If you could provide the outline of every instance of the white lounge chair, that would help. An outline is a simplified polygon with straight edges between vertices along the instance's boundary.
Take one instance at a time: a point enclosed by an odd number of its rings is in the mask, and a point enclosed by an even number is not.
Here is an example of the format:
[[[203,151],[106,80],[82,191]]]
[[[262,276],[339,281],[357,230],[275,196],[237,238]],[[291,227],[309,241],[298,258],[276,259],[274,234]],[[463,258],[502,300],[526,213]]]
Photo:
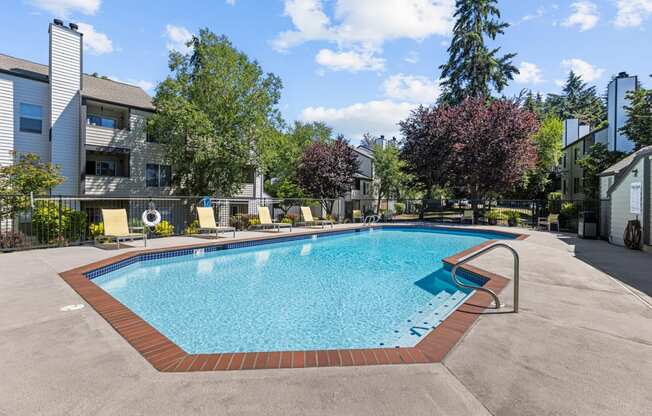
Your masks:
[[[272,219],[268,208],[264,206],[258,206],[258,212],[260,223],[253,226],[255,227],[262,228],[270,228],[274,229],[279,233],[281,228],[289,228],[292,232],[292,224],[288,223],[284,223],[274,222]]]
[[[218,226],[215,221],[214,211],[212,207],[196,207],[197,211],[199,224],[199,231],[207,231],[209,234],[214,232],[216,238],[219,237],[219,232],[232,232],[234,239],[236,230],[234,227],[224,226]]]
[[[330,225],[332,229],[334,226],[334,222],[330,220],[325,220],[319,219],[315,220],[312,215],[310,207],[301,206],[301,210],[304,222],[305,222],[306,226],[321,226],[323,229],[325,225]]]
[[[102,238],[115,240],[117,243],[119,249],[120,247],[120,241],[140,239],[143,239],[145,247],[147,242],[147,236],[144,227],[129,227],[128,223],[127,214],[125,209],[103,209],[101,210],[104,229],[104,234],[95,238],[95,244],[97,240]],[[142,231],[138,233],[132,231],[137,229]]]

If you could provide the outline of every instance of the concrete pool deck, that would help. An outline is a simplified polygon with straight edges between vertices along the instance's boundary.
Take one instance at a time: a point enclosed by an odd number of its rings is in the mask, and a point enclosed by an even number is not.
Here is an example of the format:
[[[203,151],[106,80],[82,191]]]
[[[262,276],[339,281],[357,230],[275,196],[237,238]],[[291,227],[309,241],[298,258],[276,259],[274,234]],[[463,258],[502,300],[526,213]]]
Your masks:
[[[104,250],[92,247],[73,247],[0,254],[0,302],[4,310],[0,317],[0,351],[1,357],[0,414],[96,414],[100,415],[173,414],[373,414],[530,415],[552,414],[575,415],[647,414],[652,406],[652,309],[639,298],[652,302],[644,293],[633,293],[590,264],[574,257],[574,247],[553,234],[491,226],[493,230],[525,232],[532,235],[526,240],[509,242],[521,255],[521,313],[483,314],[441,363],[386,366],[348,367],[170,374],[157,372],[91,308],[62,312],[63,305],[86,303],[59,277],[57,273],[143,246],[135,242],[132,249]],[[511,278],[509,254],[497,251],[473,264]],[[628,260],[619,249],[598,241],[602,263],[615,265]],[[197,238],[177,237],[149,241],[148,248],[197,244]],[[652,255],[641,253],[640,262],[629,262],[630,268],[652,269]],[[510,304],[511,284],[502,293],[501,298]],[[241,239],[270,233],[238,233]]]

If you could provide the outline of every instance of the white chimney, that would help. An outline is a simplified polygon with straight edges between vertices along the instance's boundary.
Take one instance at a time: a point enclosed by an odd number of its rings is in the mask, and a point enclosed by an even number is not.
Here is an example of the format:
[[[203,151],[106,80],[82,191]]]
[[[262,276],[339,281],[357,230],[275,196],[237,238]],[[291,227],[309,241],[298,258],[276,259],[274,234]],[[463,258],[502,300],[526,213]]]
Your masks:
[[[590,132],[590,126],[581,124],[578,119],[566,119],[563,124],[563,134],[562,138],[563,146],[565,147],[572,143],[576,141]]]
[[[65,182],[54,189],[54,194],[67,195],[75,195],[79,193],[80,171],[80,128],[82,77],[82,34],[75,30],[76,24],[66,28],[60,20],[56,19],[49,27],[49,64],[51,161],[61,167],[61,173],[65,178]]]

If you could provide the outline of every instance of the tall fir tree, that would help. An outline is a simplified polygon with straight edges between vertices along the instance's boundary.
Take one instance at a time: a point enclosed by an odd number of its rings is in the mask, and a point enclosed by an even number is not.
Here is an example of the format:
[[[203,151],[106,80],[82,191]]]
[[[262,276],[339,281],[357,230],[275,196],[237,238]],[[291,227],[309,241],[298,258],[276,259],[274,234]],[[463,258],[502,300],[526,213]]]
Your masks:
[[[443,91],[439,102],[453,105],[458,104],[468,97],[490,97],[492,89],[500,93],[519,71],[511,62],[517,54],[511,53],[502,56],[498,55],[500,48],[489,49],[485,43],[486,39],[494,40],[498,34],[502,34],[510,24],[500,21],[500,12],[497,6],[497,0],[457,0],[455,15],[456,21],[453,31],[453,38],[448,49],[449,59],[447,63],[440,66]]]
[[[563,120],[573,118],[579,119],[581,123],[587,124],[594,128],[601,124],[606,118],[606,108],[604,100],[597,94],[595,86],[590,86],[582,80],[581,76],[571,70],[564,86],[561,94],[549,94],[546,101],[546,112],[555,115]]]

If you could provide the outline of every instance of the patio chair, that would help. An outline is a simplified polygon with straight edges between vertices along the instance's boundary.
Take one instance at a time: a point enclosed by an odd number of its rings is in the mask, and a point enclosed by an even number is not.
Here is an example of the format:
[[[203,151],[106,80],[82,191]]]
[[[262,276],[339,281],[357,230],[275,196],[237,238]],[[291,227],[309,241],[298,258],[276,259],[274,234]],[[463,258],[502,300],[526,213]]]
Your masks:
[[[332,229],[334,226],[334,222],[331,220],[325,220],[319,219],[315,220],[312,215],[310,207],[301,206],[301,210],[304,221],[307,226],[321,226],[323,229],[325,225],[330,224]]]
[[[207,231],[209,234],[214,232],[217,239],[220,232],[232,232],[234,239],[236,230],[235,227],[225,226],[218,226],[215,221],[214,211],[212,207],[196,207],[197,211],[199,224],[199,232],[203,231]]]
[[[358,221],[362,222],[362,214],[361,210],[353,210],[352,215],[352,222],[354,222],[354,223]]]
[[[144,227],[129,227],[128,222],[126,209],[103,209],[101,210],[104,229],[103,236],[97,236],[94,240],[96,245],[99,238],[114,239],[117,243],[119,249],[120,247],[120,241],[140,239],[143,239],[145,248],[147,243],[147,236]],[[140,229],[141,233],[136,233],[132,231]]]
[[[545,228],[549,231],[551,231],[553,225],[556,225],[558,232],[560,229],[559,218],[559,214],[551,214],[547,216],[549,217],[539,217],[538,220],[538,228]]]
[[[474,211],[472,210],[464,210],[464,211],[461,217],[460,222],[463,223],[466,221],[470,221],[471,225],[475,224]]]
[[[275,229],[279,233],[281,228],[289,228],[292,232],[292,224],[288,223],[284,223],[274,222],[271,217],[268,207],[262,206],[258,206],[258,212],[260,223],[252,226],[259,228],[270,228]]]

